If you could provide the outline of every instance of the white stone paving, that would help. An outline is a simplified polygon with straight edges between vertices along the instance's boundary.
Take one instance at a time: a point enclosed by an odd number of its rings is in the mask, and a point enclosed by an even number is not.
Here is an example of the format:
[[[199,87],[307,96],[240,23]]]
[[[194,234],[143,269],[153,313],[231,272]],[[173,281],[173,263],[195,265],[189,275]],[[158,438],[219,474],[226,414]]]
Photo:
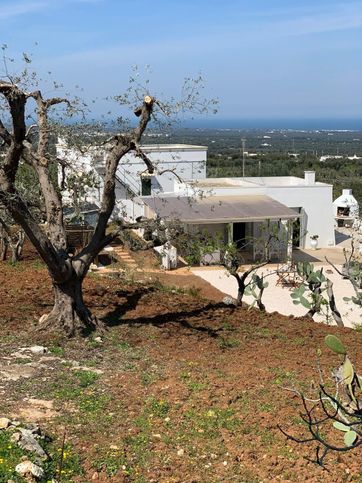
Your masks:
[[[272,271],[275,271],[275,267],[270,268],[264,267],[257,271],[259,274],[263,273],[270,284],[265,290],[262,300],[268,312],[272,312],[276,311],[282,314],[287,315],[302,316],[308,311],[303,306],[293,304],[293,300],[290,295],[292,289],[276,285],[277,281],[277,275]],[[324,265],[324,272],[330,269],[333,273],[325,273],[333,283],[333,288],[337,307],[342,316],[345,326],[350,327],[357,325],[362,325],[362,309],[351,302],[344,301],[342,297],[350,297],[354,294],[353,289],[349,281],[344,279],[332,268],[328,265]],[[237,281],[223,269],[211,268],[193,268],[192,272],[208,282],[222,292],[235,298],[237,295]],[[313,319],[319,322],[326,322],[326,317],[316,314]],[[251,303],[254,299],[249,296],[244,299],[246,303]],[[336,325],[333,321],[331,325]],[[340,265],[336,268],[341,269]],[[320,269],[320,265],[316,268]]]

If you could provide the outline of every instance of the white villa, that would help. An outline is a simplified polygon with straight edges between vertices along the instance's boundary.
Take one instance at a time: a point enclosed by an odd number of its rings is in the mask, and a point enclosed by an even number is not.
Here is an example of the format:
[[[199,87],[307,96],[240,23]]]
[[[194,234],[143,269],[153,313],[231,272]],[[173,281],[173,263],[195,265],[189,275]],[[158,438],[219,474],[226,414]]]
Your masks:
[[[157,216],[167,220],[178,220],[191,232],[205,228],[211,233],[221,233],[227,241],[235,241],[241,250],[247,246],[254,258],[258,255],[258,243],[245,244],[245,240],[257,240],[265,237],[271,228],[285,234],[285,241],[274,247],[274,258],[282,258],[291,253],[292,247],[309,248],[310,236],[318,235],[318,246],[322,248],[335,245],[332,185],[315,181],[315,172],[306,171],[303,179],[291,176],[279,177],[212,178],[206,178],[207,147],[178,144],[174,145],[147,145],[141,147],[156,167],[154,175],[149,175],[143,161],[132,154],[128,155],[117,170],[117,185],[116,192],[117,204],[114,215],[132,221],[142,216],[150,218]],[[57,156],[71,161],[80,172],[94,170],[100,175],[104,165],[104,156],[97,153],[85,155],[79,157],[60,140],[57,145]],[[99,206],[102,188],[100,176],[100,187],[89,191],[87,202]]]

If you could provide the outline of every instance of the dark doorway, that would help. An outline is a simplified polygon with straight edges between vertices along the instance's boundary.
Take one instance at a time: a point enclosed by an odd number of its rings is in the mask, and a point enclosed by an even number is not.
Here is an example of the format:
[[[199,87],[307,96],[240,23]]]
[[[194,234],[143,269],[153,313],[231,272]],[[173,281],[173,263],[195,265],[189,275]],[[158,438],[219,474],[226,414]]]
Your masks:
[[[301,229],[301,225],[302,207],[291,207],[292,210],[299,214],[299,217],[294,220],[293,219],[292,230],[292,244],[293,248],[297,248],[301,247],[302,238]]]
[[[246,223],[234,223],[233,226],[233,242],[236,244],[237,248],[241,249],[245,248],[246,244]]]
[[[301,227],[300,218],[297,218],[297,219],[293,221],[293,225],[292,242],[293,247],[296,248],[300,247],[301,229]]]

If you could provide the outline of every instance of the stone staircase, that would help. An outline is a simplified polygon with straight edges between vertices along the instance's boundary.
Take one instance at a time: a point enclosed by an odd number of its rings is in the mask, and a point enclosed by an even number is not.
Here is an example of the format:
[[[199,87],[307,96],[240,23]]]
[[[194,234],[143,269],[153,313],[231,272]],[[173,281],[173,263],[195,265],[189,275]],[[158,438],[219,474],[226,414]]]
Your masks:
[[[127,268],[131,270],[137,270],[138,266],[136,262],[133,258],[130,253],[123,245],[118,245],[120,246],[113,246],[113,249],[112,254],[119,262],[123,263],[126,267]]]

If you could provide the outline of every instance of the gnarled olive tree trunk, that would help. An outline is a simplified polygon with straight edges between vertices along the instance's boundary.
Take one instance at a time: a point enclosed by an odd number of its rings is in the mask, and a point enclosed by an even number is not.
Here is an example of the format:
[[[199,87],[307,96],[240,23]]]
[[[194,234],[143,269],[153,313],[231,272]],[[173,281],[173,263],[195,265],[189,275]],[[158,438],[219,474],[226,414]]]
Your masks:
[[[139,120],[138,126],[127,133],[121,133],[112,137],[102,148],[105,154],[105,168],[103,178],[103,194],[97,224],[92,238],[79,254],[73,256],[68,252],[61,194],[50,173],[51,162],[60,162],[53,155],[49,146],[50,126],[48,119],[48,108],[61,103],[71,104],[67,99],[58,98],[44,99],[40,91],[25,92],[18,85],[0,80],[0,94],[8,105],[8,112],[12,121],[12,126],[9,130],[0,118],[0,139],[4,147],[5,154],[0,163],[0,202],[7,210],[13,219],[23,230],[47,266],[53,284],[54,294],[54,307],[49,315],[41,317],[39,329],[58,330],[70,336],[78,334],[84,335],[103,326],[84,304],[82,292],[82,283],[91,264],[100,251],[112,241],[118,233],[106,234],[107,225],[115,205],[115,188],[117,168],[123,156],[132,151],[145,162],[149,173],[153,173],[153,165],[139,145],[142,135],[148,124],[156,101],[149,96],[145,96],[142,106],[134,111]],[[15,178],[21,160],[32,167],[37,176],[42,194],[46,216],[46,227],[41,227],[33,217],[27,205],[17,191],[15,184]],[[26,107],[29,97],[36,101],[37,136],[32,137],[26,125]]]
[[[251,283],[246,281],[250,274],[269,263],[268,260],[264,262],[260,263],[251,267],[246,271],[241,274],[238,271],[239,266],[234,264],[231,268],[229,265],[224,265],[227,269],[230,274],[236,279],[238,286],[238,290],[236,302],[237,306],[242,306],[242,302],[246,289]],[[260,310],[265,310],[265,307],[261,300],[264,289],[260,291],[259,298],[257,301],[258,306]]]
[[[71,278],[64,283],[57,283],[53,281],[54,302],[54,306],[49,315],[48,314],[41,326],[41,330],[48,329],[61,328],[68,336],[81,335],[86,335],[98,329],[103,329],[102,323],[91,312],[86,306],[83,299],[83,294],[82,287],[83,279],[74,274]]]
[[[7,258],[8,246],[9,245],[7,236],[5,232],[1,226],[0,227],[0,261],[6,261]]]

